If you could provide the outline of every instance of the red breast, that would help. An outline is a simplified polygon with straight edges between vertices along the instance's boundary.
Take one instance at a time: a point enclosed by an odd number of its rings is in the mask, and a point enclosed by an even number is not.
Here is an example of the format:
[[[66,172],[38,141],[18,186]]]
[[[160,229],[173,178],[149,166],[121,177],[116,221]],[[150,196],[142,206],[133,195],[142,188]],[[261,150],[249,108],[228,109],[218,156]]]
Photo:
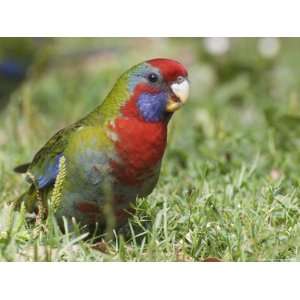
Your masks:
[[[115,120],[111,130],[116,134],[117,138],[114,144],[119,160],[111,162],[111,165],[117,178],[123,183],[130,185],[137,185],[143,181],[147,177],[152,175],[157,165],[162,159],[166,145],[167,137],[167,124],[165,121],[159,122],[146,122],[139,117],[136,106],[136,100],[139,94],[135,94],[132,98],[122,109],[122,115]]]

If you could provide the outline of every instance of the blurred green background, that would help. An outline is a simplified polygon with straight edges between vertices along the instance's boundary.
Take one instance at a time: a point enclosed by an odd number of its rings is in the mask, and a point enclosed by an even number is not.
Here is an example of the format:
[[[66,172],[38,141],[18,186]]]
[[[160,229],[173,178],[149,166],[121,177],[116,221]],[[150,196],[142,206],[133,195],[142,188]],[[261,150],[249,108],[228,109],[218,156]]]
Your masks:
[[[55,244],[47,235],[34,239],[31,235],[32,229],[22,222],[19,227],[9,222],[11,210],[7,204],[21,194],[27,186],[22,177],[12,173],[13,166],[31,160],[35,152],[59,129],[82,117],[102,101],[121,73],[133,65],[150,58],[165,57],[178,60],[188,68],[191,82],[191,97],[187,105],[174,116],[170,126],[169,143],[159,184],[153,194],[146,199],[138,201],[138,212],[131,222],[143,228],[142,243],[137,243],[133,231],[129,240],[114,240],[107,243],[111,255],[105,256],[100,252],[94,253],[88,242],[83,242],[75,252],[63,252],[64,260],[204,260],[211,256],[223,260],[245,261],[252,260],[299,260],[300,214],[299,186],[300,104],[300,39],[294,38],[95,38],[0,38],[0,194],[0,247],[3,259],[23,260],[19,253],[37,244],[54,249],[66,249],[64,237],[59,236]],[[57,254],[52,260],[62,260],[61,254]],[[143,220],[147,220],[147,228],[143,225]],[[6,234],[11,231],[9,240]]]

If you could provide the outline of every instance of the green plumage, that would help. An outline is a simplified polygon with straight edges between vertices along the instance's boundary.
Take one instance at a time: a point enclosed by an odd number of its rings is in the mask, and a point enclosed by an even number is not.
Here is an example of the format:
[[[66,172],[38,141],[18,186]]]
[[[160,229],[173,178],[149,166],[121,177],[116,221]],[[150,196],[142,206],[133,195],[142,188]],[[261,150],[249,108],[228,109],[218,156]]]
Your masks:
[[[98,187],[98,180],[102,181],[108,168],[108,161],[114,156],[113,151],[113,144],[109,137],[106,129],[110,121],[114,120],[120,113],[120,107],[130,96],[128,89],[128,76],[139,66],[135,66],[129,70],[120,77],[111,91],[102,103],[93,111],[83,118],[75,123],[57,132],[35,155],[31,163],[25,164],[15,168],[16,172],[27,174],[26,179],[31,185],[28,191],[23,194],[17,201],[17,207],[23,201],[26,207],[29,212],[38,211],[38,198],[42,196],[43,205],[47,206],[47,202],[51,197],[56,174],[52,180],[40,189],[38,179],[46,173],[48,167],[57,163],[56,159],[58,155],[62,155],[66,158],[67,166],[67,176],[64,183],[64,194],[68,193],[68,191],[77,190],[78,192],[85,189],[88,184],[86,178],[91,177]],[[102,161],[98,166],[100,174],[89,174],[90,164],[98,160]],[[84,158],[79,165],[80,157],[84,157],[91,162],[85,166]],[[64,209],[58,207],[58,215],[64,215],[59,210],[66,212]],[[86,223],[86,220],[82,220],[81,216],[77,214],[77,220]],[[76,176],[70,176],[70,174],[76,174]],[[76,212],[71,214],[76,216]]]

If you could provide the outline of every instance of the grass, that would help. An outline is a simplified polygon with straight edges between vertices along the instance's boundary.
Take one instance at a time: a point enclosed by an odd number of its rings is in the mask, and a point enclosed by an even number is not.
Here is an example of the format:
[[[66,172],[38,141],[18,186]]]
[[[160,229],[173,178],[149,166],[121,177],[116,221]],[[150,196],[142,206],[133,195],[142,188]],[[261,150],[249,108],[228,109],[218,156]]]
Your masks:
[[[300,82],[298,50],[300,41],[296,39],[282,40],[280,54],[274,59],[263,59],[256,51],[256,39],[233,40],[231,52],[221,58],[212,56],[206,53],[199,39],[149,40],[112,39],[98,40],[70,40],[58,39],[56,50],[90,47],[98,43],[109,49],[116,48],[113,54],[93,57],[74,64],[69,62],[60,67],[54,66],[39,76],[30,77],[11,97],[9,105],[0,115],[0,260],[12,261],[202,261],[212,257],[226,261],[298,261],[300,257],[300,193],[299,184]],[[189,65],[192,88],[191,98],[187,105],[175,115],[170,125],[169,143],[158,185],[152,194],[136,203],[137,212],[123,231],[102,241],[94,240],[78,229],[64,233],[60,231],[52,215],[45,221],[36,225],[26,223],[25,210],[14,211],[10,203],[28,187],[23,178],[11,171],[17,164],[29,161],[35,153],[53,133],[87,113],[104,97],[120,73],[133,64],[153,56],[163,56],[179,58]]]

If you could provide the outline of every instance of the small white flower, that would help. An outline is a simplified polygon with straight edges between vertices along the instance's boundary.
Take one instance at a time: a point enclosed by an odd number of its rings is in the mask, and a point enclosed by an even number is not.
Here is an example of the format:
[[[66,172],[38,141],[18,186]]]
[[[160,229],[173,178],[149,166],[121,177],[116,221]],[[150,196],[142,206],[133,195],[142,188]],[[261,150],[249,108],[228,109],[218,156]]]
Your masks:
[[[215,37],[211,37],[213,38],[205,38],[204,41],[204,46],[208,53],[218,56],[224,55],[225,53],[229,51],[230,47],[230,39],[225,37],[221,37],[217,38]]]
[[[279,38],[276,38],[271,37],[267,38],[260,38],[258,41],[258,45],[257,45],[260,55],[266,58],[273,58],[277,55],[278,55],[280,48],[280,42]]]

